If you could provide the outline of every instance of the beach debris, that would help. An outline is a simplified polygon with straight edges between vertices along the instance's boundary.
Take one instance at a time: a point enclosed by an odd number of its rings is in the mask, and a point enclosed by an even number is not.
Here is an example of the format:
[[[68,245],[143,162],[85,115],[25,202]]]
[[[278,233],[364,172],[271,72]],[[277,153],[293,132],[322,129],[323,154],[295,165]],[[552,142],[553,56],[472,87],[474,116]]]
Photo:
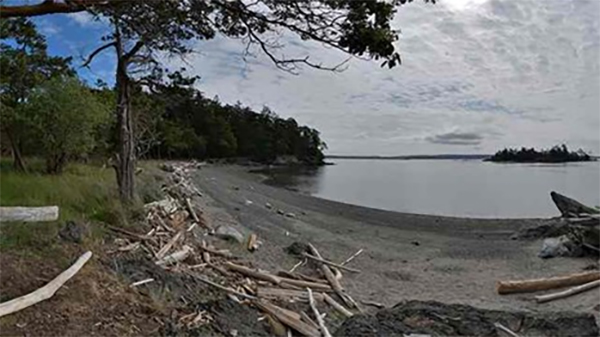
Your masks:
[[[302,258],[304,253],[305,253],[309,252],[310,248],[309,248],[308,244],[307,244],[303,242],[294,242],[283,250],[290,255]]]
[[[542,303],[564,298],[590,290],[596,288],[600,286],[600,279],[594,281],[583,284],[560,292],[549,294],[536,296],[535,298],[538,303]]]
[[[271,209],[274,207],[268,202],[267,203],[266,201],[265,206],[267,209]]]
[[[215,231],[214,235],[222,239],[227,240],[235,241],[239,243],[243,243],[244,241],[244,236],[236,229],[230,226],[226,225],[219,225],[215,230]]]
[[[310,288],[306,288],[308,294],[309,304],[317,321],[320,330],[323,337],[331,337],[331,335],[328,330],[325,324],[323,317],[319,312],[316,306],[314,297],[313,296],[312,291]]]
[[[520,337],[519,335],[505,326],[498,322],[494,323],[494,325],[498,330],[503,332],[506,334],[507,334],[512,337]]]
[[[339,264],[343,266],[349,263],[362,253],[365,250],[361,248],[355,253],[347,259],[341,263]]]
[[[245,200],[245,205],[248,206],[252,205],[254,203],[250,200]]]
[[[538,255],[541,258],[549,258],[562,256],[563,257],[577,257],[583,254],[582,246],[573,241],[569,235],[563,235],[556,238],[548,238],[544,239],[541,250]]]
[[[46,206],[44,207],[0,207],[0,222],[46,222],[58,220],[59,214],[59,206]]]
[[[362,300],[361,303],[365,305],[372,306],[380,309],[382,308],[386,308],[384,307],[386,306],[381,303],[373,301],[366,300]]]
[[[321,312],[312,319],[304,310],[312,313],[311,300],[315,309],[317,300],[327,305],[322,308],[335,311],[344,317],[352,317],[355,309],[361,311],[357,304],[345,291],[340,283],[344,272],[360,272],[346,265],[363,252],[362,248],[340,264],[324,258],[313,245],[297,242],[286,248],[286,252],[301,260],[289,271],[272,271],[257,269],[250,263],[241,261],[227,249],[218,248],[219,241],[210,238],[219,238],[244,243],[247,250],[254,251],[261,245],[257,234],[251,233],[246,239],[238,229],[228,225],[222,225],[214,229],[208,226],[201,210],[194,207],[194,197],[191,192],[200,194],[191,181],[190,172],[196,168],[193,164],[173,162],[168,167],[170,185],[165,185],[163,189],[169,195],[165,199],[144,205],[146,227],[143,234],[107,224],[106,228],[122,237],[115,240],[116,248],[113,253],[126,254],[135,250],[164,271],[184,275],[224,293],[225,297],[240,305],[258,309],[271,327],[273,334],[283,336],[291,335],[291,330],[306,336],[329,336],[326,313]],[[184,306],[182,312],[175,317],[180,324],[189,328],[209,323],[213,320],[195,306],[191,311]],[[310,276],[295,271],[303,265],[317,268],[321,275]],[[128,286],[135,288],[155,281],[153,277],[134,281]],[[244,335],[237,327],[227,327],[230,335]],[[286,303],[293,303],[293,309],[287,309]],[[306,265],[309,258],[317,263]],[[333,297],[335,292],[341,302]]]
[[[589,271],[591,272],[586,272],[557,277],[526,280],[514,281],[498,281],[496,289],[499,294],[508,294],[515,293],[532,292],[582,284],[598,280],[600,279],[600,271]]]
[[[92,251],[87,251],[76,260],[76,262],[44,286],[28,294],[0,304],[0,317],[2,317],[21,310],[50,298],[69,280],[80,271],[80,270],[88,261],[92,255]]]
[[[277,212],[277,214],[281,215],[285,215],[285,212],[283,210],[279,209],[275,212]]]
[[[552,200],[561,213],[563,217],[573,217],[571,216],[579,217],[579,214],[590,214],[588,215],[600,214],[600,210],[587,206],[573,199],[560,194],[554,191],[550,193]]]
[[[145,284],[150,283],[155,281],[154,278],[148,278],[146,279],[132,283],[131,285],[130,283],[130,287],[134,288],[135,287]]]
[[[247,242],[247,249],[251,252],[252,252],[258,249],[259,245],[258,242],[258,238],[256,234],[253,233],[249,235]]]
[[[411,244],[415,246],[420,246],[420,242],[416,240],[412,241],[411,240]]]
[[[285,217],[292,218],[296,218],[296,215],[293,213],[289,212],[285,214]]]
[[[356,269],[347,267],[340,264],[339,264],[329,261],[323,259],[312,255],[307,253],[303,253],[303,257],[304,256],[309,259],[323,263],[336,268],[355,273],[360,273],[360,271]]]

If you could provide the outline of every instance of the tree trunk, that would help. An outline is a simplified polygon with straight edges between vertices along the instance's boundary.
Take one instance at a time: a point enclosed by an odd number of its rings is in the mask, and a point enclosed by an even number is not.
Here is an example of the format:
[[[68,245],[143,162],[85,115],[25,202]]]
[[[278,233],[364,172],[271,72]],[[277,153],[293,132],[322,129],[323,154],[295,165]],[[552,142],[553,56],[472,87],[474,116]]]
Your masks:
[[[26,172],[25,164],[24,163],[21,152],[20,145],[13,137],[11,132],[10,132],[8,128],[4,129],[9,141],[11,146],[11,150],[13,158],[13,166],[16,171]]]
[[[116,113],[118,134],[117,141],[116,161],[115,166],[120,197],[125,202],[132,202],[134,197],[135,149],[130,94],[130,81],[127,72],[127,61],[123,59],[122,55],[119,55],[116,77],[117,101]]]

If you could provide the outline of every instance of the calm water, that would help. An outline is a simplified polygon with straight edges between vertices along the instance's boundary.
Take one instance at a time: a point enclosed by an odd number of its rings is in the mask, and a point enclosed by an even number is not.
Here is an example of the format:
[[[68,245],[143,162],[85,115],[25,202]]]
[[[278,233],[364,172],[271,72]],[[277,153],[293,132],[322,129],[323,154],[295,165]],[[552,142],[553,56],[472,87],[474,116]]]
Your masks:
[[[414,213],[474,217],[499,217],[503,218],[526,217],[544,217],[559,215],[549,196],[551,190],[573,197],[586,204],[594,206],[600,205],[600,162],[588,162],[561,164],[501,164],[470,160],[363,160],[335,159],[334,165],[308,171],[279,173],[273,176],[271,183],[297,189],[327,199],[376,208]]]

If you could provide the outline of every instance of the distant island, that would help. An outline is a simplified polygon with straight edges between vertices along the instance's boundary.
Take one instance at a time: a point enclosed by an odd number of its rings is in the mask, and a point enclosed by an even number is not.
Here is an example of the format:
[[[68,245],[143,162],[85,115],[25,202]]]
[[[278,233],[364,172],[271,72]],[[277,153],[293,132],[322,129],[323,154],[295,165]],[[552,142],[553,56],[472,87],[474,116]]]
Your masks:
[[[425,160],[429,159],[442,160],[480,160],[485,159],[490,157],[490,155],[474,154],[439,154],[437,155],[415,155],[393,156],[365,155],[326,155],[325,158],[328,159],[356,159],[379,160]]]
[[[485,159],[485,161],[496,162],[530,163],[560,163],[569,162],[592,161],[597,160],[579,148],[577,152],[570,152],[565,144],[552,147],[550,150],[542,150],[538,151],[532,148],[527,149],[523,147],[519,150],[510,148],[499,151],[492,156]]]

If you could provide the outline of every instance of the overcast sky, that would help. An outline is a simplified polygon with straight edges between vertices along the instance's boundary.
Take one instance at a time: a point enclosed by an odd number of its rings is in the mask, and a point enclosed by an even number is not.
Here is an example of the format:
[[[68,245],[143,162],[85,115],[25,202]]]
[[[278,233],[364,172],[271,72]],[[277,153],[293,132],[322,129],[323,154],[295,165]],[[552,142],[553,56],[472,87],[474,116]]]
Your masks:
[[[403,31],[397,44],[404,64],[391,70],[379,67],[378,63],[352,60],[344,73],[333,73],[304,68],[297,77],[278,70],[263,56],[243,60],[244,47],[240,42],[221,38],[196,44],[198,53],[187,57],[186,66],[191,73],[201,76],[198,88],[209,96],[218,95],[222,102],[240,102],[258,109],[266,104],[283,117],[294,117],[300,122],[319,129],[329,148],[328,154],[382,154],[490,153],[507,146],[549,147],[560,142],[600,154],[600,0],[439,0],[437,5],[416,2],[399,9],[393,25]],[[37,20],[55,52],[83,53],[93,50],[102,27],[83,14],[60,19],[42,18]],[[286,55],[293,56],[311,55],[311,60],[334,64],[344,60],[345,55],[313,43],[308,44],[285,38],[287,42]],[[108,78],[112,71],[111,55],[104,55],[85,76]],[[171,60],[173,67],[183,63],[179,60]],[[79,32],[66,30],[65,24]]]

